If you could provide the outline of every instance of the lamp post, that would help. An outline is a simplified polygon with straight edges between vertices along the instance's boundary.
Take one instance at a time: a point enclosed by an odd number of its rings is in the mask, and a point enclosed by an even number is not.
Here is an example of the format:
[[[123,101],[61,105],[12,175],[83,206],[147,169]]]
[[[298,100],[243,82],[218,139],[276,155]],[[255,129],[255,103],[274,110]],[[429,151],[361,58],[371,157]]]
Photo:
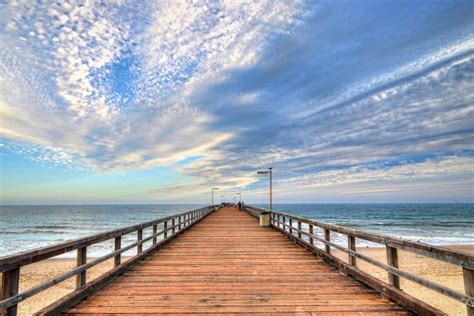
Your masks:
[[[235,194],[239,195],[239,198],[241,204],[242,202],[242,198],[241,193],[237,193]]]
[[[272,167],[271,167],[267,169],[269,170],[259,171],[257,171],[257,174],[269,174],[269,181],[270,193],[269,198],[270,200],[269,205],[270,205],[269,209],[271,212],[272,208]]]
[[[214,190],[219,190],[219,188],[213,187],[211,190],[212,200],[212,204],[210,205],[214,205],[214,199],[213,198]]]

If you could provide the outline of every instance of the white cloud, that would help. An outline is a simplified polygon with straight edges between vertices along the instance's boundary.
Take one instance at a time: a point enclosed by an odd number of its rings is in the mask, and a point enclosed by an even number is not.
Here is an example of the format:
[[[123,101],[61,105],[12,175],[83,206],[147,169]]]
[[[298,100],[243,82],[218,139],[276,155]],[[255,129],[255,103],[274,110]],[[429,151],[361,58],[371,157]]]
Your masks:
[[[212,119],[211,115],[193,106],[187,95],[193,83],[214,76],[223,69],[248,65],[264,44],[265,28],[286,24],[291,17],[296,2],[291,5],[247,2],[225,2],[221,5],[210,2],[191,3],[186,1],[154,4],[148,4],[134,11],[135,3],[126,1],[107,4],[86,1],[81,4],[65,1],[60,3],[9,3],[2,9],[1,22],[8,26],[6,33],[2,34],[2,61],[0,70],[2,118],[6,123],[2,128],[2,136],[33,146],[40,145],[67,151],[72,150],[82,153],[81,163],[97,170],[108,171],[141,168],[172,164],[177,160],[196,153],[205,154],[211,148],[228,139],[232,133],[208,131],[206,127]],[[125,54],[131,54],[138,64],[134,71],[138,78],[131,101],[122,110],[109,87],[104,86],[102,81],[113,75],[108,67],[123,60]],[[130,12],[132,18],[122,16],[125,11]],[[8,46],[17,48],[8,51]]]
[[[253,170],[272,164],[286,182],[303,187],[321,182],[344,185],[370,179],[413,179],[412,173],[401,169],[417,165],[440,175],[459,176],[456,167],[466,152],[473,149],[471,128],[474,109],[473,64],[474,39],[471,31],[474,27],[457,16],[445,18],[457,20],[427,40],[425,31],[430,23],[394,13],[388,17],[380,10],[371,11],[373,21],[383,26],[387,18],[415,22],[412,32],[400,34],[392,30],[392,38],[384,38],[384,32],[367,27],[367,16],[358,17],[353,10],[339,10],[337,3],[305,4],[298,1],[210,1],[165,1],[137,4],[133,1],[113,1],[108,3],[63,1],[59,3],[10,2],[0,7],[0,26],[5,29],[0,35],[0,136],[18,144],[10,149],[42,163],[81,165],[100,173],[171,166],[190,179],[197,192],[204,192],[212,181],[227,187],[250,186],[258,180]],[[177,161],[196,155],[204,157],[183,166],[175,166]],[[405,160],[404,167],[383,168],[383,164]],[[340,21],[345,19],[356,31],[350,33]],[[428,163],[430,158],[446,156],[454,158]],[[433,8],[434,15],[447,11],[442,6]],[[425,178],[432,176],[417,169],[415,173]]]

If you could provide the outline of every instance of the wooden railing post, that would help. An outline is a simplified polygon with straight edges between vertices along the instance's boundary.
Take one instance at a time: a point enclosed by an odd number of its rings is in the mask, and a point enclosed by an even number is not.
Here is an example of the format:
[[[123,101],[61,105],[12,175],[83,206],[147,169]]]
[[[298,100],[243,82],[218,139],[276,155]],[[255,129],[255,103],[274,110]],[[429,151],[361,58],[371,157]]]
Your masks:
[[[474,297],[474,269],[470,269],[469,267],[463,266],[463,276],[464,282],[465,294],[468,296]],[[474,316],[474,307],[469,305],[467,305],[467,315],[470,316]]]
[[[164,238],[165,240],[168,236],[168,221],[166,221],[165,220],[163,229],[164,231]]]
[[[290,225],[289,231],[292,236],[293,233],[292,218],[289,218],[289,227]]]
[[[309,224],[308,223],[309,227],[309,235],[310,233],[309,240],[311,245],[313,246],[314,244],[314,240],[312,236],[313,236],[313,225]]]
[[[117,236],[116,238],[115,236],[115,248],[114,246],[115,251],[116,251],[121,249],[121,236]],[[121,254],[117,254],[114,258],[114,266],[116,267],[121,264]]]
[[[348,234],[348,248],[353,251],[356,252],[356,244],[355,237],[353,236],[349,236]],[[352,266],[356,266],[356,257],[350,254],[348,256],[349,264]]]
[[[137,232],[137,241],[141,241],[143,236],[143,231],[142,229],[138,229]],[[143,249],[143,244],[141,243],[137,245],[137,254],[141,253]]]
[[[330,230],[326,229],[324,229],[324,237],[326,241],[330,242],[331,238],[330,237]],[[330,245],[326,244],[325,245],[325,250],[328,255],[329,253],[330,255],[331,251]]]
[[[386,246],[387,262],[388,266],[395,267],[393,268],[397,268],[399,267],[398,260],[398,252],[397,248]],[[400,289],[400,279],[398,275],[395,275],[389,272],[388,273],[388,278],[389,284],[397,288],[398,289]]]
[[[153,229],[152,234],[154,235],[153,240],[153,245],[156,245],[157,241],[157,237],[156,235],[158,230],[157,229],[157,225],[155,225],[157,224],[153,225]]]
[[[300,220],[299,219],[297,224],[298,226],[298,238],[302,239],[300,238],[302,238],[302,234],[301,232],[302,228],[302,224]]]
[[[77,250],[77,266],[80,266],[87,263],[87,247],[82,247]],[[83,286],[86,282],[87,275],[87,271],[85,270],[77,275],[76,278],[76,288]]]
[[[283,216],[283,229],[286,233],[287,230],[286,223],[286,218],[287,217]]]
[[[172,235],[176,234],[175,233],[175,218],[173,218],[172,221]]]
[[[17,268],[3,272],[2,277],[2,286],[0,296],[0,300],[2,300],[18,294],[19,288],[20,268]],[[11,316],[17,316],[17,304],[4,310],[0,310],[0,315]]]

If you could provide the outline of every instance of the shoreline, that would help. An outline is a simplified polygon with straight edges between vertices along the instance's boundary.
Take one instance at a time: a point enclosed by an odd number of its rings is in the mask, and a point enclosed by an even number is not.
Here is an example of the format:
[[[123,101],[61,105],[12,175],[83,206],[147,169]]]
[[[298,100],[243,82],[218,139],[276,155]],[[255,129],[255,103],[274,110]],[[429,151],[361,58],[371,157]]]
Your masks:
[[[401,269],[414,273],[422,277],[464,293],[464,285],[462,271],[459,267],[444,262],[402,251],[399,251],[399,264]],[[20,281],[20,292],[46,281],[53,277],[66,272],[76,266],[76,258],[52,258],[22,267]],[[466,315],[466,309],[463,304],[406,280],[401,279],[401,290],[451,315]],[[75,278],[73,277],[47,290],[24,301],[19,304],[19,315],[30,315],[73,291],[75,287]],[[387,272],[357,258],[357,264],[360,269],[386,282],[387,278]],[[87,270],[88,282],[113,268],[113,258]],[[379,261],[386,262],[385,247],[360,247],[356,250]],[[474,253],[474,244],[441,246],[447,248],[470,253]],[[347,254],[332,248],[333,255],[347,262]],[[87,260],[94,260],[93,256]],[[122,258],[127,260],[128,256]]]

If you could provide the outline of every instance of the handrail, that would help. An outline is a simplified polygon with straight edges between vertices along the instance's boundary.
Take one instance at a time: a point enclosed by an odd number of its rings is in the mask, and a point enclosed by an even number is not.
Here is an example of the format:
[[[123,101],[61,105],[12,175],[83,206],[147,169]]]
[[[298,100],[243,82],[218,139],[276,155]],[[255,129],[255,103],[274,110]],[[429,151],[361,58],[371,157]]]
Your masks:
[[[352,269],[361,270],[357,267],[356,258],[361,259],[388,272],[389,285],[400,291],[400,277],[421,285],[465,304],[471,313],[474,306],[474,255],[466,252],[454,250],[419,242],[415,242],[382,234],[357,230],[341,226],[304,218],[283,212],[274,211],[247,205],[245,211],[256,217],[265,212],[270,212],[270,222],[273,228],[282,232],[318,253],[333,259],[339,260],[331,255],[331,247],[344,252],[348,254],[348,264],[341,261],[336,263],[347,265]],[[465,288],[465,294],[400,269],[398,265],[398,249],[442,261],[459,266],[463,269]],[[385,245],[387,253],[387,264],[357,252],[356,247],[356,238],[380,244]],[[347,235],[348,241],[347,248],[339,245],[331,241],[331,232]],[[317,236],[314,231],[315,227],[321,228],[324,232],[324,238]],[[324,244],[324,250],[314,246],[314,240]],[[306,224],[309,230],[302,230],[302,224]],[[307,236],[307,240],[302,237]]]
[[[114,269],[124,265],[121,261],[121,253],[136,247],[137,255],[126,261],[127,266],[136,261],[142,259],[144,253],[158,248],[215,210],[215,206],[208,206],[202,208],[169,216],[159,219],[101,233],[48,246],[7,256],[0,257],[0,272],[3,272],[2,283],[3,292],[0,298],[0,313],[3,309],[5,315],[16,315],[18,303],[76,275],[76,288],[82,288],[86,283],[86,270],[106,260],[114,258]],[[77,249],[77,266],[71,270],[47,281],[26,290],[18,294],[20,274],[20,267],[56,256]],[[115,251],[87,262],[87,247],[94,244],[105,241],[111,239],[115,239]],[[121,236],[137,231],[137,242],[121,247]],[[152,227],[153,231],[150,236],[143,238],[143,229]],[[152,240],[152,245],[144,251],[143,244]],[[157,241],[158,235],[163,235],[163,240]],[[158,224],[163,224],[162,230],[158,231]]]
[[[255,217],[259,217],[260,213],[269,211],[267,210],[262,208],[258,208],[253,206],[248,205],[250,206],[244,206],[244,210],[248,212],[250,214]]]

